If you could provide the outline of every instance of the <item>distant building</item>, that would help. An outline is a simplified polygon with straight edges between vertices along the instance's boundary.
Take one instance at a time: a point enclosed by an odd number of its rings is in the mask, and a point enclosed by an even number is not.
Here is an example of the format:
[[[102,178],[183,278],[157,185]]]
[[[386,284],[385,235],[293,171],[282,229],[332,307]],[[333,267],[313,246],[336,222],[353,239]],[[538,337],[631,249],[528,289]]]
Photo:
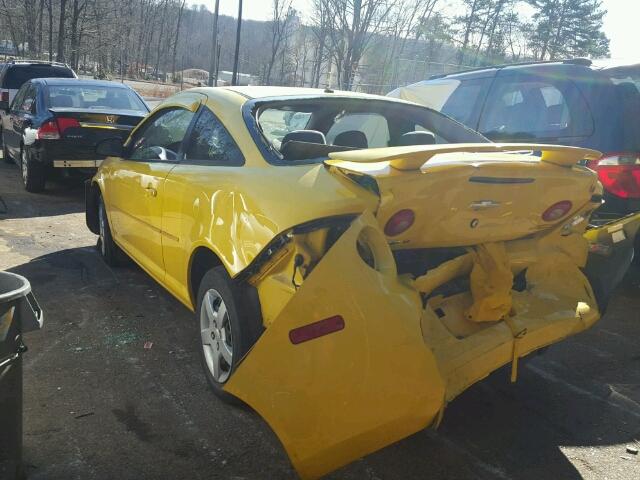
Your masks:
[[[15,46],[12,41],[8,40],[0,40],[0,55],[15,55],[19,54]]]

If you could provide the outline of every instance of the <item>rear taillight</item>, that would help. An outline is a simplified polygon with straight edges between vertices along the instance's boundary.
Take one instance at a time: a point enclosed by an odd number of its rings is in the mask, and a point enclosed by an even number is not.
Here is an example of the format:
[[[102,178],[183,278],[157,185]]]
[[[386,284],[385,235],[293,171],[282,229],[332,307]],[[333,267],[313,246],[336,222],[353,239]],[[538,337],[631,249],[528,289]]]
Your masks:
[[[297,344],[301,343],[345,329],[345,322],[341,315],[337,315],[294,329],[289,332],[289,338],[292,344]]]
[[[37,139],[53,140],[60,139],[61,137],[67,129],[80,127],[79,123],[76,119],[72,118],[61,117],[59,118],[50,120],[42,124],[38,130],[36,135]]]
[[[614,153],[603,156],[600,160],[589,163],[589,167],[595,170],[598,174],[599,179],[605,189],[609,192],[621,198],[640,198],[640,153]]]
[[[542,216],[542,219],[547,222],[551,222],[556,221],[564,217],[571,211],[572,207],[572,202],[567,200],[563,200],[554,204],[545,211]]]
[[[60,139],[60,133],[57,125],[55,120],[49,120],[41,125],[37,130],[36,134],[36,138],[40,140],[53,140]]]
[[[7,91],[2,91],[1,94],[0,100],[4,102],[9,102],[9,92]]]
[[[415,220],[415,214],[412,210],[408,209],[404,209],[395,213],[387,222],[385,226],[384,231],[385,235],[390,236],[396,236],[404,232],[410,228],[413,224]]]

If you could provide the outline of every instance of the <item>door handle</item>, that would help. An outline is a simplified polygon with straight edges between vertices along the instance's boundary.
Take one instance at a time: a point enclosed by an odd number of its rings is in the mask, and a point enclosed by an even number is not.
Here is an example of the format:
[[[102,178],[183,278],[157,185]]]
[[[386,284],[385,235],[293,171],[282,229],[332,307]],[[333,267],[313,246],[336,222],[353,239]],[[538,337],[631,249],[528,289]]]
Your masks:
[[[157,191],[155,188],[151,187],[146,187],[145,192],[146,190],[146,196],[151,197],[156,197],[157,195]]]

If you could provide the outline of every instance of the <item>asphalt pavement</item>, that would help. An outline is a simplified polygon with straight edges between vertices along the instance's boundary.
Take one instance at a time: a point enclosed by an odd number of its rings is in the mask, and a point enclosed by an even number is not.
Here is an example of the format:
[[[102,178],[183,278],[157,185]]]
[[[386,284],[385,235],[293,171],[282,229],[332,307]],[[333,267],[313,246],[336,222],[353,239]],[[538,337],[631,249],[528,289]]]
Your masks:
[[[0,162],[0,267],[27,276],[45,313],[45,329],[27,336],[28,350],[25,361],[25,459],[30,480],[155,479],[287,479],[296,477],[278,439],[255,412],[222,404],[209,392],[198,362],[194,316],[135,265],[114,269],[104,265],[95,248],[96,237],[85,228],[82,186],[72,182],[52,184],[43,195],[24,192],[17,167]],[[640,479],[640,456],[627,452],[627,447],[640,447],[640,270],[633,269],[612,300],[607,314],[594,328],[521,362],[519,382],[510,385],[508,368],[502,369],[467,390],[449,405],[438,431],[426,430],[357,461],[327,477],[331,479],[525,480]]]

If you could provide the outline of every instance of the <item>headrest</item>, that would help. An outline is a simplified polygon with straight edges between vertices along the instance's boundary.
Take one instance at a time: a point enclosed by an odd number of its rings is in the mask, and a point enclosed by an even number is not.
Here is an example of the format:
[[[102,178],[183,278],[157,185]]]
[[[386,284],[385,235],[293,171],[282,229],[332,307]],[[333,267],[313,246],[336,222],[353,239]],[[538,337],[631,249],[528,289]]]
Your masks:
[[[408,132],[402,135],[400,138],[397,146],[428,145],[432,145],[436,144],[436,139],[434,134],[430,132],[424,131],[415,131],[411,132]]]
[[[333,142],[334,145],[356,148],[360,149],[364,149],[368,148],[368,141],[364,133],[356,130],[346,131],[341,133],[336,136]]]
[[[296,130],[286,134],[283,138],[281,142],[281,151],[285,146],[287,142],[292,141],[311,143],[322,144],[326,144],[326,139],[323,133],[319,131],[313,130]]]

